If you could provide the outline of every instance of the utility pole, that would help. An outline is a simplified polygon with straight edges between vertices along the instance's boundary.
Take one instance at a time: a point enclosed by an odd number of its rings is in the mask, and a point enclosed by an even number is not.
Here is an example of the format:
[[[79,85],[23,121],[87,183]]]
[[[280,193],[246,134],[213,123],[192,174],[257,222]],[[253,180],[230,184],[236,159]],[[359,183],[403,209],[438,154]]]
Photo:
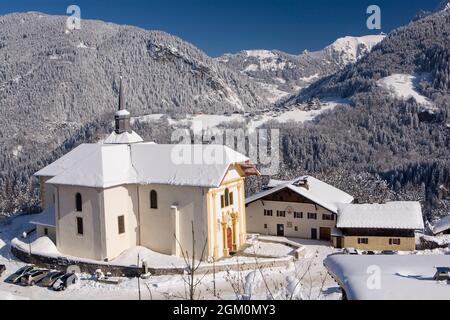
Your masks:
[[[23,238],[28,240],[29,254],[30,258],[31,256],[31,239],[27,239],[28,234],[26,233],[28,232],[23,232],[22,236]]]
[[[213,264],[213,292],[215,298],[216,296],[216,283],[215,274],[216,276],[215,271],[215,257],[213,257],[213,262],[212,260]]]
[[[139,300],[141,300],[141,296],[140,283],[140,276],[138,273],[138,296]],[[137,259],[137,266],[139,270],[139,266],[140,260],[139,254],[138,252]]]

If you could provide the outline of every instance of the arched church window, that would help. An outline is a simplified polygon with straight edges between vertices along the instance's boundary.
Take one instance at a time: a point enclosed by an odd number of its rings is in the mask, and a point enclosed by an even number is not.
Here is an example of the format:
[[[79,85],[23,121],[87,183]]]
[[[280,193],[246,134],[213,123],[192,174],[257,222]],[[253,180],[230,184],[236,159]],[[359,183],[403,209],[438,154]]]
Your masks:
[[[225,207],[229,206],[229,190],[227,187],[225,190],[225,196],[224,194],[225,202]]]
[[[154,190],[153,189],[150,193],[150,208],[152,209],[156,209],[158,208],[157,203],[157,192]]]
[[[77,193],[75,197],[76,206],[76,210],[77,212],[81,212],[82,210],[82,197],[80,193]]]

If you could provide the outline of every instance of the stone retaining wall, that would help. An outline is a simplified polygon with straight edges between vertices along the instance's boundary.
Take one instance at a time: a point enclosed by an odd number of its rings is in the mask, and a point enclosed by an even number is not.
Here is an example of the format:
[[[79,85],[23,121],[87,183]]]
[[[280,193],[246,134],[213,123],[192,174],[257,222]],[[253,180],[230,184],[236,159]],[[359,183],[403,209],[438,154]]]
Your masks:
[[[19,259],[25,262],[41,267],[63,271],[67,271],[68,267],[75,266],[79,268],[81,272],[85,273],[94,274],[97,269],[101,269],[103,273],[109,272],[113,276],[136,277],[149,272],[152,276],[169,275],[180,275],[185,273],[186,268],[180,267],[159,268],[147,267],[137,267],[112,265],[105,263],[98,263],[75,260],[64,257],[50,257],[32,253],[25,251],[18,247],[11,246],[11,253]],[[254,261],[245,261],[238,263],[226,263],[222,261],[217,262],[214,266],[210,263],[199,267],[197,273],[202,274],[216,272],[221,272],[229,270],[234,271],[256,270],[265,268],[288,267],[293,260],[292,256],[286,258],[274,259],[261,258]]]
[[[117,266],[105,264],[99,264],[91,263],[69,259],[62,257],[56,257],[58,258],[44,256],[27,252],[25,252],[16,247],[11,246],[11,253],[19,259],[27,263],[33,264],[37,266],[66,272],[69,266],[76,266],[84,273],[94,274],[97,269],[101,269],[103,273],[110,272],[112,276],[118,276],[135,277],[144,273],[144,269],[136,267]]]

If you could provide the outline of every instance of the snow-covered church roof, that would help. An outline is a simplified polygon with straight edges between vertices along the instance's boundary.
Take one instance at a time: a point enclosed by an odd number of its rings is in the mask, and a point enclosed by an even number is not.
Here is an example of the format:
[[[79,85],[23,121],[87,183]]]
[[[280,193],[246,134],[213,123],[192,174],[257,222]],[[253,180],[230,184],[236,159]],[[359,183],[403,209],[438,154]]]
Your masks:
[[[132,131],[131,132],[131,133],[127,132],[121,133],[119,134],[114,131],[105,139],[104,143],[107,144],[127,144],[143,142],[143,140],[136,132]]]
[[[318,204],[328,210],[337,214],[338,204],[343,203],[351,203],[354,199],[352,196],[339,189],[332,186],[311,176],[304,176],[290,181],[271,180],[268,185],[271,189],[262,192],[254,195],[246,199],[246,204],[249,204],[267,196],[287,188],[300,195]],[[303,186],[300,182],[307,182]]]
[[[388,202],[384,204],[342,204],[338,206],[337,228],[362,228],[385,229],[408,229],[415,230],[424,229],[424,224],[422,214],[421,206],[419,202],[405,201],[401,201],[397,202]]]
[[[165,145],[161,145],[150,142],[144,143],[142,138],[131,129],[130,114],[125,108],[122,81],[120,76],[119,109],[115,113],[115,129],[103,143],[93,144],[82,144],[56,161],[36,173],[35,176],[50,177],[46,182],[50,184],[106,188],[126,184],[164,184],[184,186],[219,187],[231,166],[235,165],[240,167],[242,173],[246,175],[260,174],[247,157],[224,145]]]
[[[123,144],[82,144],[53,163],[39,171],[34,175],[39,176],[51,177],[47,182],[51,184],[81,186],[105,188],[125,184],[165,184],[185,186],[219,187],[230,166],[248,162],[248,158],[226,146],[220,145],[172,145],[156,144],[151,143]]]

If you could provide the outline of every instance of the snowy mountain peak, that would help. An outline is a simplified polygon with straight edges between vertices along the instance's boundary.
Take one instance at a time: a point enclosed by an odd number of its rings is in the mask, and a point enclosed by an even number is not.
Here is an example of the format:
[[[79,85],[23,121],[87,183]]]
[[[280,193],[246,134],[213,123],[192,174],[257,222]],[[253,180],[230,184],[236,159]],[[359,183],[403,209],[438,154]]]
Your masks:
[[[363,56],[371,51],[373,47],[384,39],[387,35],[382,34],[378,35],[370,35],[358,37],[348,36],[337,39],[334,43],[325,48],[325,51],[334,56],[337,52],[340,62],[344,64],[353,63],[360,59]]]
[[[278,50],[248,50],[242,51],[236,54],[226,54],[216,59],[235,70],[255,80],[269,95],[269,101],[274,102],[284,97],[297,92],[302,88],[323,77],[331,74],[341,69],[350,63],[354,63],[372,50],[373,47],[385,38],[385,34],[356,37],[345,37],[337,39],[335,42],[322,50],[311,52],[306,50],[298,55],[289,54]]]
[[[248,57],[253,57],[261,59],[265,59],[276,58],[277,56],[274,52],[267,50],[248,50],[244,51]]]

